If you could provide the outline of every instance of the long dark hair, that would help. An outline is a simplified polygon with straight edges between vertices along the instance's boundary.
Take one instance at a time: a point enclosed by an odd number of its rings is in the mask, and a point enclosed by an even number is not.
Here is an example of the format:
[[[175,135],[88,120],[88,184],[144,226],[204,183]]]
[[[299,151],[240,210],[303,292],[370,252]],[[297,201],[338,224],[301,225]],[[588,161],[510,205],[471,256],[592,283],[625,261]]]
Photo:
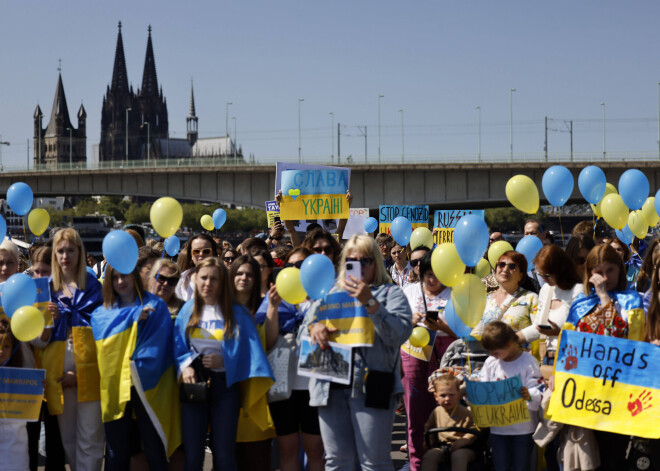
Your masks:
[[[539,273],[544,273],[552,275],[556,281],[557,286],[563,290],[571,290],[576,284],[580,282],[573,260],[559,247],[555,245],[547,245],[541,248],[534,259],[534,263]]]
[[[657,275],[660,267],[660,245],[656,245],[652,253],[647,254],[647,257],[651,256],[653,263],[651,278],[651,302],[646,316],[645,333],[645,341],[650,342],[650,341],[660,339],[660,277]]]
[[[183,249],[180,253],[177,259],[177,264],[179,265],[181,272],[183,272],[191,268],[193,268],[194,264],[192,260],[192,256],[191,251],[192,242],[197,239],[203,239],[207,241],[211,244],[211,252],[214,257],[217,253],[217,245],[213,238],[207,234],[201,233],[192,236],[185,245]]]
[[[650,288],[649,284],[651,283],[653,272],[656,266],[653,260],[654,253],[659,246],[660,238],[655,238],[649,243],[645,257],[637,277],[637,291],[643,292]]]
[[[626,270],[621,258],[614,248],[607,244],[602,244],[593,248],[588,254],[585,266],[584,291],[586,295],[590,295],[590,290],[593,286],[589,281],[590,278],[595,267],[603,263],[611,263],[615,265],[619,268],[619,275],[616,290],[621,291],[625,290],[627,286]]]
[[[111,309],[114,305],[117,297],[113,287],[112,279],[113,275],[116,270],[108,263],[104,273],[104,281],[102,289],[103,299],[103,304],[106,309]],[[136,293],[141,300],[143,297],[144,289],[139,271],[137,266],[131,274],[134,279]]]
[[[219,291],[216,303],[220,308],[225,324],[224,335],[228,338],[233,337],[235,329],[235,319],[233,313],[233,291],[230,285],[229,278],[229,274],[224,264],[217,257],[211,257],[201,261],[195,268],[195,273],[198,274],[201,269],[209,267],[217,268],[219,276]],[[201,320],[204,303],[195,283],[194,292],[194,302],[192,315],[187,326],[186,330],[187,334],[191,328],[197,326]]]
[[[261,294],[261,275],[260,266],[256,259],[250,255],[242,255],[235,259],[229,271],[229,279],[231,284],[235,299],[237,299],[238,295],[236,290],[235,281],[238,271],[241,266],[246,264],[250,266],[252,271],[253,281],[252,289],[249,295],[248,301],[246,306],[252,315],[254,315],[259,307],[262,299]]]

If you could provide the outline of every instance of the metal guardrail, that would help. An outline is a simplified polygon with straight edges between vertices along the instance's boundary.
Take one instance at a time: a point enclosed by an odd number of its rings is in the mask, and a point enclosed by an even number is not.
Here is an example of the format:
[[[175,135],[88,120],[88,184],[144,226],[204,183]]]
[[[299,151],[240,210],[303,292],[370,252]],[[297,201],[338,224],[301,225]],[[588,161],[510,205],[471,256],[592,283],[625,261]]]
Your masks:
[[[449,164],[522,164],[537,163],[541,164],[558,163],[583,163],[596,164],[604,162],[614,163],[627,162],[660,162],[660,154],[656,151],[635,151],[633,152],[599,152],[577,153],[553,153],[546,156],[543,152],[514,154],[512,160],[509,153],[495,154],[462,154],[410,155],[405,157],[390,155],[382,157],[380,163],[374,158],[359,158],[351,156],[339,159],[332,159],[328,156],[305,157],[302,162],[310,164],[321,164],[347,166],[356,165],[430,164],[434,163]],[[256,162],[234,161],[222,158],[196,158],[108,161],[85,165],[64,163],[43,165],[30,165],[29,169],[24,166],[15,166],[0,168],[1,173],[49,172],[54,171],[87,171],[133,169],[222,167],[256,167],[273,166],[277,162],[298,162],[297,157],[283,156],[266,158]]]

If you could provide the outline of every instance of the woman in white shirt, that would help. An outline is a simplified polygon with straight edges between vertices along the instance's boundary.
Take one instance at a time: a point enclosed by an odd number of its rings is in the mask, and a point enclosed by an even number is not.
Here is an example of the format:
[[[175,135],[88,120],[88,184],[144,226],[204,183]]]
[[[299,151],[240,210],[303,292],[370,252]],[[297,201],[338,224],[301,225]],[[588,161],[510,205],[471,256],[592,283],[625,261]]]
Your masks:
[[[389,269],[393,282],[397,285],[403,288],[410,282],[410,277],[412,273],[412,267],[408,261],[408,248],[397,243],[390,249],[391,256],[394,263]]]
[[[202,233],[193,236],[186,245],[176,261],[182,273],[176,288],[175,293],[178,298],[185,302],[193,298],[194,290],[194,277],[195,267],[202,261],[207,258],[216,256],[217,250],[217,246],[213,238],[206,234]]]

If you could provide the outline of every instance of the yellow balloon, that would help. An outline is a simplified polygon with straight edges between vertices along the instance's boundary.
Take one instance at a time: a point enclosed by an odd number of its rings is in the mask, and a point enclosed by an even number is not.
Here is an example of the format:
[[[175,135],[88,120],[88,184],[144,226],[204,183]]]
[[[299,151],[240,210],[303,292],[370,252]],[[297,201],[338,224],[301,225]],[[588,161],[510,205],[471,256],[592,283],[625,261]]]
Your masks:
[[[648,231],[648,225],[646,220],[641,210],[631,211],[629,215],[627,223],[629,228],[634,235],[639,239],[643,239],[646,235]]]
[[[287,267],[280,271],[275,282],[278,293],[283,300],[291,304],[297,304],[305,300],[307,296],[300,279],[300,270],[294,267]]]
[[[11,318],[11,329],[13,334],[19,341],[26,342],[32,341],[42,333],[45,323],[43,313],[33,306],[23,306],[14,312]]]
[[[41,208],[36,208],[31,210],[28,216],[28,225],[30,230],[34,235],[39,236],[45,232],[48,227],[50,220],[50,215],[45,209]]]
[[[603,197],[596,205],[590,205],[595,215],[599,218],[603,217],[602,212],[602,207],[601,205],[605,197],[610,194],[618,194],[616,187],[610,183],[606,183],[606,188]]]
[[[486,291],[484,286],[479,277],[473,274],[465,274],[456,285],[452,288],[451,297],[456,313],[467,327],[475,327],[482,318],[486,304]]]
[[[183,210],[178,201],[170,197],[162,197],[155,201],[150,210],[150,221],[155,231],[163,238],[167,238],[175,234],[180,227],[183,217]]]
[[[419,227],[414,230],[410,238],[410,248],[413,250],[421,246],[429,247],[429,249],[433,249],[433,236],[431,232],[428,228],[424,227]]]
[[[599,204],[601,204],[602,217],[604,218],[608,225],[615,229],[622,229],[627,224],[629,211],[619,194],[607,194]]]
[[[478,263],[475,268],[474,272],[477,277],[482,278],[486,276],[490,273],[491,268],[488,260],[482,258]]]
[[[409,339],[410,344],[414,347],[421,348],[429,344],[430,337],[429,333],[426,328],[420,326],[416,326],[413,330]]]
[[[431,259],[431,264],[434,274],[443,285],[450,287],[454,286],[459,280],[465,272],[466,266],[460,258],[453,243],[444,243],[437,246],[433,251]]]
[[[500,257],[505,252],[514,250],[513,246],[507,241],[498,241],[489,246],[487,255],[490,265],[494,268]]]
[[[657,213],[655,207],[655,197],[648,197],[641,210],[641,211],[646,221],[647,225],[651,227],[655,227],[658,222],[660,221],[660,217]]]
[[[521,211],[526,213],[533,214],[537,212],[539,207],[539,195],[537,187],[532,179],[525,175],[517,175],[510,178],[506,185],[505,190],[507,198],[512,205]]]
[[[212,231],[215,227],[211,216],[207,214],[204,214],[200,219],[200,223],[203,228],[209,231]]]

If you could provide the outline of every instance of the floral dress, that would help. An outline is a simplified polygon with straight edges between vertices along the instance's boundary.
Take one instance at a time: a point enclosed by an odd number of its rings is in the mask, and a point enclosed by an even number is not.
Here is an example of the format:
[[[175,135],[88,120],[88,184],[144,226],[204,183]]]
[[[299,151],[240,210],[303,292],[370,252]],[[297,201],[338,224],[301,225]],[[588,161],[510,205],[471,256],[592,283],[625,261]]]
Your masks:
[[[512,295],[508,295],[504,300],[502,306],[498,306],[494,292],[488,295],[486,307],[481,321],[484,326],[492,321],[499,320],[511,326],[514,330],[518,331],[533,324],[538,308],[538,296],[535,292],[528,291],[522,288],[518,288]]]

